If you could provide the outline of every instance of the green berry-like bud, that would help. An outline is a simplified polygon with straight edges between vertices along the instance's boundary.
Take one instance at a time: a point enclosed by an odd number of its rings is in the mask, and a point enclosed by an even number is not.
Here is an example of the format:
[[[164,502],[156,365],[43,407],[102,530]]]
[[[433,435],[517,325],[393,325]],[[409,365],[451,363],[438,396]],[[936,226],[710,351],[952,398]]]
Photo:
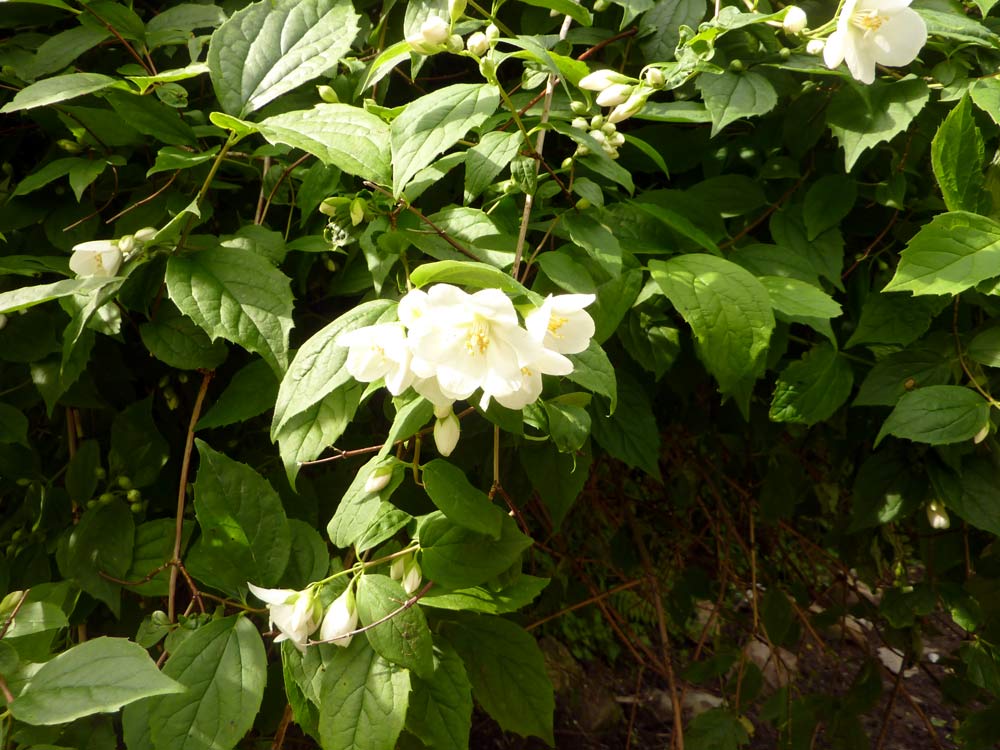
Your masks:
[[[91,499],[87,501],[86,506],[88,509],[92,509],[97,507],[99,503],[98,504],[98,500],[94,499]]]
[[[140,514],[143,510],[143,504],[140,502],[130,504],[130,511],[134,514]]]
[[[790,49],[786,47],[782,47],[779,51],[779,55],[782,60],[786,60],[790,59],[792,53]]]
[[[99,504],[103,505],[107,505],[114,501],[115,497],[113,493],[107,492],[100,494],[98,500]]]
[[[744,71],[745,67],[743,62],[739,59],[735,59],[729,62],[729,67],[730,71],[737,73]]]
[[[129,490],[133,487],[130,477],[122,475],[117,478],[117,484],[121,489],[125,490]]]
[[[595,0],[593,8],[594,12],[601,12],[607,10],[611,4],[609,0]]]
[[[583,211],[591,207],[592,205],[591,201],[585,198],[580,198],[575,205],[576,209]]]
[[[127,500],[131,503],[139,502],[142,498],[142,494],[140,490],[136,489],[130,489],[126,494]]]
[[[328,103],[340,103],[339,97],[334,89],[328,85],[320,85],[316,87],[318,93],[323,102]]]
[[[57,146],[64,151],[71,154],[77,154],[83,152],[83,147],[75,141],[68,139],[59,139],[56,143]]]
[[[103,480],[106,476],[106,471],[103,467],[97,466],[94,470],[94,476],[99,480]]]
[[[601,115],[595,115],[590,122],[590,127],[593,129],[599,129],[603,126],[605,122],[605,118]]]
[[[571,169],[573,165],[574,161],[572,157],[566,157],[561,164],[562,169]]]
[[[573,100],[570,104],[570,107],[573,113],[577,115],[581,115],[586,114],[589,108],[585,102],[577,100]]]
[[[184,384],[188,382],[189,378],[186,372],[182,372],[177,374],[177,379],[179,383]]]

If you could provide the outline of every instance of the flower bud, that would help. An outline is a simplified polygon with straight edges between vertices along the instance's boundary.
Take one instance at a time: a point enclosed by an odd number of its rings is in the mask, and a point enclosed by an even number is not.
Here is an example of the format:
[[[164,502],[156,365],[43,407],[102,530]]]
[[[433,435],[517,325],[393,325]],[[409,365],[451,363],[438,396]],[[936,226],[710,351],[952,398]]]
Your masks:
[[[825,41],[821,39],[811,39],[806,46],[806,52],[811,55],[818,56],[823,54],[825,47]]]
[[[320,640],[329,641],[337,646],[345,648],[350,644],[358,622],[358,615],[352,582],[347,588],[328,608],[323,618],[320,628]]]
[[[457,417],[449,407],[449,414],[443,418],[439,416],[435,423],[433,434],[435,444],[440,455],[444,457],[451,455],[457,445],[460,435],[460,423]]]
[[[589,123],[584,117],[578,117],[573,119],[571,123],[572,127],[581,130],[587,130],[589,127]]]
[[[665,84],[665,75],[660,68],[646,68],[643,75],[643,79],[647,85],[653,88],[662,88]]]
[[[978,445],[980,443],[988,436],[990,431],[990,426],[988,422],[973,438],[973,443]]]
[[[484,33],[491,43],[496,41],[500,37],[500,32],[498,28],[495,24],[491,23],[485,28]]]
[[[792,5],[787,7],[782,23],[783,30],[789,34],[799,34],[806,28],[808,21],[806,13],[800,7]]]
[[[633,87],[629,85],[620,83],[608,86],[599,93],[596,98],[596,103],[602,107],[613,107],[625,102],[633,91]]]
[[[577,100],[573,100],[570,104],[570,108],[573,113],[577,115],[582,115],[586,114],[589,108],[585,102]]]
[[[488,52],[490,45],[489,40],[483,32],[475,32],[469,36],[466,42],[466,48],[469,52],[477,57],[481,57]]]
[[[370,494],[376,494],[380,492],[390,483],[392,477],[393,471],[391,466],[382,466],[375,469],[369,476],[364,487],[365,493]]]
[[[603,144],[606,142],[606,136],[602,130],[592,130],[589,134],[592,138],[598,142],[598,143]]]
[[[944,530],[950,528],[950,519],[943,503],[937,500],[933,500],[927,504],[926,510],[928,521],[931,527],[936,530]]]
[[[351,220],[353,226],[358,226],[364,220],[365,212],[367,208],[367,203],[364,198],[356,197],[350,203],[349,211]]]
[[[448,6],[449,8],[449,16],[453,24],[460,19],[466,10],[467,0],[449,0]]]
[[[460,53],[464,48],[464,42],[461,36],[457,34],[451,34],[446,41],[446,46],[449,51],[453,53]]]
[[[583,77],[577,84],[580,89],[602,92],[612,85],[629,83],[631,79],[615,71],[607,69],[603,69],[591,73]]]
[[[594,12],[601,12],[607,10],[610,6],[610,0],[595,0],[593,8]]]
[[[444,19],[436,15],[431,15],[422,23],[420,32],[424,42],[431,45],[443,44],[447,42],[451,33],[450,24]]]
[[[317,91],[322,101],[326,103],[339,103],[339,97],[334,89],[328,85],[317,85]]]
[[[617,126],[613,123],[609,122],[605,122],[600,129],[605,135],[609,136],[617,132]]]
[[[154,239],[158,233],[158,229],[151,227],[145,227],[133,233],[135,240],[140,243],[147,243]]]
[[[419,589],[422,578],[422,572],[419,565],[416,560],[415,555],[411,553],[400,557],[393,561],[390,570],[390,577],[394,580],[400,581],[406,593],[410,596]]]
[[[623,103],[615,107],[609,114],[607,120],[612,123],[617,123],[629,118],[641,111],[647,100],[651,92],[647,90],[642,92],[641,90],[634,93]]]
[[[616,148],[622,146],[625,142],[625,138],[623,134],[617,132],[612,135],[608,136],[606,143],[610,146]]]

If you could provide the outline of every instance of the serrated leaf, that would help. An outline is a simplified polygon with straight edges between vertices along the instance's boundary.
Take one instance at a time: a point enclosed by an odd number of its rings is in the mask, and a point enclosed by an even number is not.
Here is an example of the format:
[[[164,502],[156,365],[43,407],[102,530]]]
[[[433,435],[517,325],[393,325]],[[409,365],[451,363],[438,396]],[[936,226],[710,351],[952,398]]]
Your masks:
[[[786,367],[778,378],[770,407],[769,416],[773,421],[797,423],[811,425],[829,418],[849,397],[853,383],[853,372],[849,363],[831,344],[823,343],[809,351],[799,360]]]
[[[878,82],[870,86],[845,85],[834,94],[827,111],[827,123],[845,153],[845,169],[849,171],[865,151],[892,138],[907,129],[929,100],[929,89],[922,79],[912,78],[887,84]]]
[[[261,355],[279,376],[286,370],[288,361],[288,337],[293,324],[291,315],[293,300],[288,278],[266,260],[258,255],[225,247],[216,248],[187,255],[172,255],[167,263],[166,280],[168,293],[181,312],[198,324],[212,339],[223,338]]]
[[[701,359],[718,382],[722,394],[732,393],[745,378],[756,378],[760,372],[775,323],[768,292],[759,281],[743,268],[725,259],[703,254],[689,254],[676,257],[668,261],[650,261],[649,265],[653,279],[691,327]]]
[[[209,564],[215,562],[222,566],[222,570],[207,571],[224,586],[227,593],[238,595],[248,581],[267,587],[275,585],[285,569],[290,555],[290,532],[280,498],[268,482],[250,467],[213,450],[201,440],[196,440],[200,463],[194,486],[194,507],[202,535],[198,543]],[[205,563],[193,567],[196,576],[204,573]]]
[[[704,99],[705,105],[712,117],[712,137],[716,135],[727,125],[737,119],[765,114],[773,109],[777,102],[777,94],[769,79],[761,74],[751,71],[738,73],[728,72],[698,76],[696,84]]]
[[[359,18],[351,3],[334,0],[275,0],[254,3],[233,14],[212,36],[207,60],[214,89],[225,112],[241,118],[291,90],[331,69],[349,49],[358,31]]]
[[[273,372],[263,359],[253,361],[235,373],[228,384],[212,405],[199,420],[196,426],[196,430],[209,429],[246,421],[272,408],[278,392],[278,382]]]
[[[388,661],[411,670],[425,678],[430,678],[434,671],[432,639],[423,611],[417,605],[397,612],[410,597],[399,583],[384,575],[366,574],[360,578],[357,591],[357,605],[361,625],[370,625],[394,613],[389,619],[366,631],[365,635],[373,649]]]
[[[461,659],[455,650],[447,644],[441,644],[436,658],[433,676],[425,681],[418,677],[412,678],[413,688],[406,720],[406,729],[421,739],[429,748],[468,748],[473,706],[470,683]]]
[[[393,319],[395,315],[395,303],[387,300],[374,300],[357,306],[335,320],[310,337],[298,350],[280,384],[274,411],[271,432],[272,440],[276,439],[280,431],[289,420],[316,405],[332,392],[353,380],[345,367],[348,349],[336,344],[337,336],[348,331]]]
[[[846,344],[847,348],[863,344],[894,344],[905,346],[920,338],[929,328],[932,321],[948,303],[948,299],[944,297],[912,297],[904,294],[884,293],[872,293],[865,301],[857,327]]]
[[[372,493],[365,490],[366,483],[374,470],[384,465],[384,460],[376,455],[357,471],[354,479],[343,495],[335,513],[327,527],[327,533],[336,547],[345,548],[358,544],[360,540],[385,511],[383,503],[403,480],[403,464],[397,461],[392,464],[392,475],[388,484],[377,493]],[[358,549],[359,554],[378,542],[370,542]]]
[[[568,356],[573,363],[574,369],[567,377],[571,381],[595,393],[607,397],[610,404],[610,412],[615,412],[618,405],[618,391],[616,374],[615,370],[603,348],[592,339],[587,349],[582,352]]]
[[[807,239],[811,241],[828,229],[839,225],[840,221],[847,216],[853,207],[857,196],[857,188],[856,181],[844,175],[831,174],[823,177],[810,186],[805,198],[803,208],[803,219],[807,233]]]
[[[883,291],[910,291],[917,295],[958,294],[986,279],[997,276],[1000,265],[1000,223],[987,217],[961,211],[938,214],[911,239],[901,254],[899,264],[893,277]]]
[[[548,584],[550,580],[521,573],[513,583],[497,591],[489,586],[483,586],[447,591],[438,587],[432,588],[428,594],[421,598],[420,602],[422,606],[451,610],[467,611],[488,614],[501,614],[517,611],[535,599]]]
[[[361,108],[337,103],[320,103],[310,110],[299,110],[278,115],[266,119],[253,127],[269,142],[301,149],[316,156],[326,164],[333,165],[350,174],[384,185],[390,184],[392,172],[389,145],[389,125],[374,115]]]
[[[419,528],[422,570],[426,578],[451,588],[464,588],[478,585],[500,574],[520,559],[521,553],[531,545],[531,539],[520,532],[515,521],[504,514],[499,538],[495,539],[469,530],[450,521],[442,513],[434,513],[425,517]]]
[[[214,341],[188,317],[180,314],[174,306],[168,303],[160,306],[156,318],[141,325],[139,330],[143,343],[152,355],[169,366],[179,369],[195,370],[200,369],[213,370],[224,361],[228,353],[226,345],[220,341]]]
[[[23,691],[9,707],[18,720],[35,725],[60,724],[97,713],[116,711],[124,705],[152,696],[162,696],[182,692],[184,687],[159,671],[145,649],[127,639],[100,637],[74,646],[45,663],[29,680]]]
[[[130,568],[123,578],[130,581],[142,580],[156,569],[161,567],[172,559],[176,530],[176,523],[174,519],[160,518],[143,523],[136,527]],[[169,569],[163,569],[152,578],[142,584],[128,586],[129,592],[150,597],[167,595],[169,588]],[[185,550],[194,528],[194,522],[186,520],[183,525],[181,551]]]
[[[593,435],[598,444],[614,457],[635,468],[641,469],[654,478],[660,479],[659,459],[660,439],[659,429],[646,392],[633,378],[623,371],[615,373],[620,381],[618,408],[609,417],[597,410],[592,422]]]
[[[60,569],[64,576],[75,581],[80,588],[106,604],[117,617],[120,612],[120,585],[104,577],[101,573],[120,579],[126,575],[133,557],[134,539],[134,524],[133,517],[127,505],[119,500],[106,505],[100,505],[85,512],[66,540],[64,555],[60,561]]]
[[[533,637],[515,623],[493,616],[462,614],[443,623],[443,635],[459,654],[466,667],[476,700],[498,723],[502,728],[525,736],[534,735],[554,746],[553,723],[554,700],[552,686],[546,673],[544,659]]]
[[[483,124],[495,111],[499,103],[499,95],[496,87],[488,84],[454,84],[411,101],[400,115],[392,121],[390,128],[393,168],[393,194],[398,197],[416,174],[454,144],[470,130]]]
[[[373,651],[365,639],[355,637],[347,649],[339,649],[327,664],[320,691],[319,735],[323,746],[340,750],[393,750],[404,725],[410,690],[410,677],[408,671],[392,664]]]
[[[967,93],[949,113],[935,134],[931,147],[931,160],[934,173],[941,190],[947,208],[952,211],[962,210],[976,212],[988,207],[988,197],[984,191],[984,144],[982,134],[974,121],[970,99]]]
[[[520,132],[507,132],[492,131],[483,135],[479,142],[467,151],[465,164],[464,203],[468,204],[481,194],[507,166],[519,150],[523,142]]]
[[[857,406],[894,406],[902,396],[915,388],[937,385],[945,385],[951,382],[952,372],[958,363],[947,358],[938,352],[927,349],[914,349],[893,353],[878,361],[865,378],[853,403]]]
[[[646,11],[642,18],[642,25],[651,29],[653,33],[644,39],[640,47],[646,60],[669,61],[674,59],[676,49],[680,40],[680,26],[685,25],[695,29],[706,14],[706,5],[698,0],[658,0],[654,6]],[[630,0],[626,2],[618,2],[626,7],[626,15],[634,16],[641,12],[645,3],[640,4]]]
[[[185,692],[150,702],[149,724],[154,747],[175,750],[230,750],[250,729],[261,705],[266,677],[266,655],[261,637],[255,626],[245,617],[235,616],[210,622],[194,631],[178,646],[164,665],[163,674],[174,679],[186,688]]]
[[[1000,510],[996,502],[996,490],[1000,476],[995,462],[988,457],[971,457],[962,463],[960,475],[937,464],[930,464],[928,473],[932,481],[934,491],[945,504],[948,509],[952,510],[974,527],[987,531],[994,535],[1000,535]]]
[[[990,404],[976,392],[968,388],[950,385],[938,385],[916,389],[903,395],[883,425],[875,441],[875,447],[888,435],[933,445],[938,445],[970,440],[989,423]]]

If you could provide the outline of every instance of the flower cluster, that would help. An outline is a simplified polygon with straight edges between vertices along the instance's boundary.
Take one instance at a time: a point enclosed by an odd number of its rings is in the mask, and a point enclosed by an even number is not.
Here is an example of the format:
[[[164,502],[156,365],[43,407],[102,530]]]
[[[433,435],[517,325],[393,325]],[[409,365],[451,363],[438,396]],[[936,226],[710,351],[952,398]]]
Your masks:
[[[340,335],[336,344],[349,348],[346,364],[348,372],[359,382],[372,382],[383,379],[389,392],[398,396],[411,387],[434,405],[437,419],[434,434],[439,453],[449,455],[458,441],[459,425],[452,409],[453,402],[467,399],[480,390],[480,406],[485,409],[493,399],[508,409],[520,409],[533,402],[542,394],[542,374],[568,375],[574,367],[565,355],[585,351],[595,330],[593,319],[583,310],[595,300],[593,295],[571,295],[549,296],[542,305],[525,313],[523,328],[510,298],[498,289],[483,289],[471,295],[449,284],[436,284],[426,291],[415,289],[403,297],[398,305],[398,322],[372,325]]]
[[[289,640],[300,652],[304,652],[310,636],[319,628],[321,640],[342,647],[348,647],[358,623],[358,615],[352,582],[343,593],[329,605],[324,613],[318,599],[316,587],[311,586],[302,591],[263,588],[247,582],[251,592],[262,601],[266,603],[269,614],[269,627],[278,629],[280,633],[274,640],[278,642]]]
[[[641,81],[610,70],[598,70],[583,77],[577,84],[582,89],[597,92],[596,103],[602,107],[612,107],[605,119],[608,123],[615,124],[631,117],[640,112],[655,89],[661,88],[666,81],[662,70],[653,67],[645,69]]]
[[[826,65],[832,70],[845,61],[852,76],[863,83],[870,84],[874,81],[876,65],[899,66],[908,64],[916,58],[927,39],[927,28],[922,18],[909,7],[911,0],[846,0],[837,21],[837,28],[826,41],[823,52]]]

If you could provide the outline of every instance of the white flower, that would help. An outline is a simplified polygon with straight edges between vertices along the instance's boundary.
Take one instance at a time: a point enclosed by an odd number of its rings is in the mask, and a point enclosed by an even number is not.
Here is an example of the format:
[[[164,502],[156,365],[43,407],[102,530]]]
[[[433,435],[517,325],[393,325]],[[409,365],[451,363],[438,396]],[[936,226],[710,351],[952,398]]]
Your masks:
[[[320,641],[329,641],[337,646],[346,648],[351,642],[353,635],[348,635],[357,629],[358,615],[355,598],[353,591],[353,585],[349,584],[346,590],[335,600],[331,604],[324,615],[320,629]]]
[[[489,395],[511,393],[520,386],[520,365],[534,355],[534,347],[526,332],[519,325],[517,315],[509,298],[498,289],[483,289],[471,295],[452,285],[436,284],[426,293],[410,292],[399,304],[399,318],[409,328],[409,342],[413,356],[410,367],[418,378],[434,378],[443,398],[450,400],[463,400],[481,387],[488,402]]]
[[[831,70],[845,62],[854,78],[869,85],[874,81],[876,64],[891,66],[906,65],[914,60],[927,40],[926,24],[917,13],[908,7],[911,0],[846,0],[838,20],[836,31],[828,38],[824,51],[824,61]]]
[[[422,572],[414,554],[408,554],[394,560],[390,569],[390,577],[394,580],[400,581],[405,592],[409,595],[411,595],[418,590],[422,581]]]
[[[384,378],[386,387],[392,395],[400,395],[412,382],[414,376],[409,367],[411,358],[405,327],[400,323],[384,323],[352,330],[339,336],[336,340],[336,345],[349,347],[346,368],[351,375],[360,382],[372,382]]]
[[[444,457],[449,457],[457,445],[460,435],[460,423],[450,406],[445,410],[435,409],[436,420],[433,430],[434,441],[439,454]]]
[[[948,529],[950,525],[950,519],[943,504],[936,500],[927,503],[926,512],[929,524],[933,529],[940,530]]]
[[[628,99],[633,90],[632,86],[620,83],[616,83],[605,88],[596,96],[596,103],[602,107],[612,107],[623,103]]]
[[[812,39],[807,43],[806,48],[807,54],[818,56],[823,54],[826,44],[824,40],[820,39]]]
[[[304,652],[309,636],[318,626],[318,614],[313,591],[309,589],[301,592],[292,590],[262,588],[248,582],[248,586],[253,594],[266,603],[269,613],[269,628],[277,627],[280,633],[275,639],[275,643],[289,639],[299,651]]]
[[[806,13],[800,7],[792,5],[788,7],[782,21],[783,30],[790,34],[797,34],[801,32],[806,28],[808,21]]]
[[[616,84],[624,84],[630,82],[630,78],[612,70],[605,69],[593,72],[583,77],[577,84],[579,88],[587,90],[602,92],[610,86]]]
[[[586,350],[595,331],[594,320],[583,309],[595,301],[596,297],[592,294],[569,294],[555,296],[549,295],[541,305],[525,315],[525,325],[530,335],[548,349],[564,354],[578,353]]]
[[[638,89],[624,102],[618,105],[608,114],[607,119],[608,123],[617,123],[630,118],[641,111],[650,95],[651,91],[648,90]]]
[[[469,36],[466,42],[466,49],[478,58],[487,53],[490,47],[490,42],[484,32],[475,32]]]
[[[78,277],[110,277],[115,276],[120,267],[123,260],[123,254],[115,240],[94,240],[75,245],[69,263],[70,269],[76,273]]]

